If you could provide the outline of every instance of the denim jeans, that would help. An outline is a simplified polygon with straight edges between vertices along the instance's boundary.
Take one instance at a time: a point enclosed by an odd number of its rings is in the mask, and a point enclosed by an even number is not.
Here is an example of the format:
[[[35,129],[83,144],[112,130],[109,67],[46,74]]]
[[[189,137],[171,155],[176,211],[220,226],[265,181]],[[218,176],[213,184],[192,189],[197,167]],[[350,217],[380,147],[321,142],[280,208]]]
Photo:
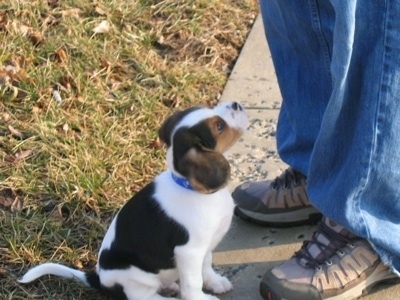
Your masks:
[[[400,0],[260,0],[263,21],[283,100],[277,127],[277,140],[279,154],[284,161],[307,176],[308,192],[311,201],[323,214],[360,236],[369,240],[385,263],[389,265],[399,274],[400,268]]]

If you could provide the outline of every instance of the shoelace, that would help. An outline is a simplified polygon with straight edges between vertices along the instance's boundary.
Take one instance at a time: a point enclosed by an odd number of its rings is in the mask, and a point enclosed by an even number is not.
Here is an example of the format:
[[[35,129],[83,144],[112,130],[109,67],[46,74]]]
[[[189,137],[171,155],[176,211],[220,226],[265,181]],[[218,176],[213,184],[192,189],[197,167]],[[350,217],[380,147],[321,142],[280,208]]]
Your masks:
[[[299,259],[304,259],[306,262],[306,266],[319,269],[322,263],[332,264],[331,263],[330,259],[334,253],[342,251],[340,249],[347,245],[353,245],[353,240],[337,232],[332,229],[322,221],[319,224],[316,231],[313,235],[312,240],[304,241],[302,248],[293,255]],[[316,245],[321,252],[315,257],[311,254],[309,250],[312,245]],[[329,242],[327,246],[319,241],[318,240],[318,235],[323,234]]]
[[[271,184],[274,189],[277,189],[283,186],[285,188],[292,186],[292,182],[295,186],[299,182],[304,175],[291,168],[287,168],[281,175],[276,177],[272,182]]]

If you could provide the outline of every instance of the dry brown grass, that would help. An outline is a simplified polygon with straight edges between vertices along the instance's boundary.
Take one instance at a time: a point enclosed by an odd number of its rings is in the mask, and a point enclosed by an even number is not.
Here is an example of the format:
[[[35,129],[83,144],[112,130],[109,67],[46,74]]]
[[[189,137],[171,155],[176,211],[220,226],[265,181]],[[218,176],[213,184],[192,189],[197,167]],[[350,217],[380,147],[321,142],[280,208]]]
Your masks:
[[[215,104],[257,13],[257,1],[197,0],[181,1],[163,0],[113,1],[5,0],[0,3],[0,279],[0,299],[99,299],[99,295],[74,281],[45,278],[31,285],[18,285],[15,280],[29,267],[45,261],[58,261],[81,269],[91,269],[95,266],[97,249],[112,216],[122,204],[164,167],[164,151],[155,143],[157,130],[162,120],[174,110],[201,103]]]

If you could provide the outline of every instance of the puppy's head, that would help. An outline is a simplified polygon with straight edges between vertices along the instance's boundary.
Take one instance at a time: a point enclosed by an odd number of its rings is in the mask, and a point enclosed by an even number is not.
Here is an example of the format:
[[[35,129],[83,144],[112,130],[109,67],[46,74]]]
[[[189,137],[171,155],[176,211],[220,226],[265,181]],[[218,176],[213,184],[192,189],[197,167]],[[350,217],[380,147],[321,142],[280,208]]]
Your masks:
[[[225,187],[230,177],[230,166],[223,154],[237,141],[247,127],[247,117],[245,112],[241,105],[236,102],[226,102],[217,106],[212,109],[204,107],[196,107],[177,112],[167,119],[161,127],[159,131],[160,139],[168,146],[167,155],[167,163],[169,168],[176,174],[187,178],[192,187],[197,191],[203,193],[211,193]]]

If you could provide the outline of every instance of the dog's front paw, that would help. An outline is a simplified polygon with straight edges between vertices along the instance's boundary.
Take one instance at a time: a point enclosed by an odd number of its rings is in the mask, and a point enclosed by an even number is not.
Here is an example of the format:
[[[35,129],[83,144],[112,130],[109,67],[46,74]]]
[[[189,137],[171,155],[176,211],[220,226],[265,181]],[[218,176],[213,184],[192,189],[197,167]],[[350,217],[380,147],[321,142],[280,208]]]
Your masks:
[[[202,298],[200,299],[203,300],[218,300],[220,299],[215,296],[208,294],[204,294]]]
[[[221,294],[227,292],[232,289],[233,289],[233,287],[231,283],[227,278],[215,273],[214,275],[204,279],[204,288],[209,291],[213,292],[215,294]]]
[[[179,294],[180,288],[178,284],[174,282],[174,283],[167,285],[162,286],[159,291],[159,293],[163,296],[171,296]]]
[[[182,300],[218,300],[220,299],[212,295],[201,292],[202,293],[197,293],[188,295],[184,295],[182,296]]]

